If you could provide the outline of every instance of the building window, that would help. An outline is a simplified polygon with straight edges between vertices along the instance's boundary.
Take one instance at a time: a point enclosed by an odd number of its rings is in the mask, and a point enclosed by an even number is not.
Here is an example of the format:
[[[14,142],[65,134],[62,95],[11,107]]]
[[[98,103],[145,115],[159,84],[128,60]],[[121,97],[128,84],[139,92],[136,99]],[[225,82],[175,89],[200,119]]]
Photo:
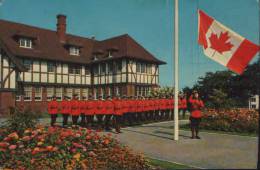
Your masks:
[[[72,99],[72,88],[67,88],[66,91],[66,96],[70,99]]]
[[[116,91],[115,89],[116,93],[116,95],[119,95],[120,97],[121,93],[121,88],[120,87],[116,87]]]
[[[137,63],[136,66],[136,72],[139,73],[141,72],[141,63]]]
[[[74,55],[79,56],[80,52],[80,49],[78,47],[72,46],[72,48],[71,46],[69,50],[70,54],[70,55]]]
[[[146,73],[146,64],[142,63],[141,66],[141,73]]]
[[[69,66],[68,69],[69,74],[80,74],[81,67],[77,66]]]
[[[86,89],[82,89],[82,98],[83,100],[87,100],[88,98],[88,88],[84,88]]]
[[[28,72],[32,71],[32,61],[30,60],[24,60],[24,63],[23,61],[25,68],[27,69],[27,73]]]
[[[106,72],[106,64],[105,63],[100,65],[101,69],[101,74],[105,74]]]
[[[20,46],[20,47],[27,48],[32,48],[32,40],[27,38],[20,38],[19,42]]]
[[[47,101],[53,100],[52,99],[52,98],[54,95],[54,88],[53,87],[49,87],[46,89],[47,93]]]
[[[251,98],[251,102],[256,102],[256,98]]]
[[[108,73],[113,73],[113,63],[108,63]]]
[[[32,99],[32,87],[24,87],[24,101],[31,101]]]
[[[42,88],[40,87],[36,87],[34,88],[35,92],[34,100],[37,101],[41,101],[42,99]]]
[[[93,95],[94,99],[97,99],[98,97],[97,89],[95,87],[93,90]]]
[[[90,75],[90,71],[88,67],[85,67],[85,75]]]
[[[97,65],[96,64],[93,68],[94,75],[98,75],[99,74],[99,70]]]
[[[116,62],[116,68],[117,72],[121,72],[122,70],[122,63],[123,62],[120,61]]]
[[[21,101],[21,95],[16,95],[16,101]]]
[[[56,88],[56,95],[55,95],[57,100],[60,101],[62,100],[62,88]]]
[[[76,89],[74,89],[74,94],[77,95],[77,96],[80,101],[81,98],[80,93],[80,89],[78,88]]]
[[[149,64],[147,66],[147,72],[148,74],[152,74],[152,66],[153,65]]]
[[[47,65],[47,71],[52,73],[55,72],[55,67],[54,63],[52,63],[48,62]]]

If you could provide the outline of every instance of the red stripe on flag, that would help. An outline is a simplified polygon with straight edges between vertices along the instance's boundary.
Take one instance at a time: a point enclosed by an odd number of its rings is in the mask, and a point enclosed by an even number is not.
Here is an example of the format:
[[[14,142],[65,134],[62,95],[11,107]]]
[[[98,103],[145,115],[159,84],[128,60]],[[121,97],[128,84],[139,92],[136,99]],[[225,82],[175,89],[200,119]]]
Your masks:
[[[214,20],[214,19],[209,16],[204,12],[201,10],[199,10],[199,31],[198,42],[201,46],[202,44],[205,49],[209,46],[207,46],[206,34],[209,28]]]
[[[229,61],[227,65],[226,66],[231,70],[239,74],[242,74],[244,70],[253,57],[254,57],[259,50],[260,49],[259,46],[256,45],[249,41],[250,40],[245,39],[241,44],[237,50],[235,52],[232,57]]]

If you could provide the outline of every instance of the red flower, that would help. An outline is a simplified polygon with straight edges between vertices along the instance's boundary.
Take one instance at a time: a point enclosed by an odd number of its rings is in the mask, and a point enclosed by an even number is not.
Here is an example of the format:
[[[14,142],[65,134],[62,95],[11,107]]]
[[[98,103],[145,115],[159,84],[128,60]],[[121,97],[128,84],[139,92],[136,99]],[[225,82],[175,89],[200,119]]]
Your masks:
[[[29,136],[25,136],[21,139],[24,141],[27,141],[31,140],[31,137]]]
[[[9,148],[11,150],[13,150],[17,148],[17,145],[10,145]]]
[[[10,143],[5,142],[0,142],[0,147],[5,148],[10,145],[8,144]]]
[[[91,138],[90,134],[89,136],[88,134],[86,137],[86,140],[90,140]]]

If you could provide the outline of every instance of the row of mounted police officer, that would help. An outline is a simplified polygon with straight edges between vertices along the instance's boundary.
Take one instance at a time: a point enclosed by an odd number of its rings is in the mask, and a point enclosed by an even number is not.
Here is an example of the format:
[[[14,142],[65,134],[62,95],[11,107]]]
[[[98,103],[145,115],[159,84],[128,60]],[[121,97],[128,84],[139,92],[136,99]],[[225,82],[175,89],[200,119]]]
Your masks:
[[[145,98],[140,96],[138,97],[131,96],[131,97],[122,96],[121,99],[118,95],[112,99],[110,96],[107,96],[106,100],[103,100],[101,95],[98,100],[94,100],[92,96],[89,96],[88,100],[78,100],[77,95],[73,95],[72,101],[67,99],[69,98],[65,96],[63,100],[59,103],[54,95],[52,101],[48,102],[48,112],[51,116],[51,123],[52,127],[56,122],[57,114],[62,114],[63,118],[63,126],[67,126],[68,121],[68,117],[71,116],[73,125],[77,125],[79,117],[82,117],[80,122],[81,126],[91,127],[94,121],[95,116],[97,120],[98,128],[102,128],[103,123],[106,130],[111,130],[109,126],[112,117],[113,122],[115,126],[117,132],[120,132],[120,126],[122,121],[126,121],[130,124],[145,121],[149,121],[168,120],[173,119],[173,115],[174,101],[172,97],[168,96],[162,98],[156,97],[149,97]],[[185,114],[187,107],[187,102],[185,96],[181,96],[179,99],[179,109],[183,111],[183,115]]]

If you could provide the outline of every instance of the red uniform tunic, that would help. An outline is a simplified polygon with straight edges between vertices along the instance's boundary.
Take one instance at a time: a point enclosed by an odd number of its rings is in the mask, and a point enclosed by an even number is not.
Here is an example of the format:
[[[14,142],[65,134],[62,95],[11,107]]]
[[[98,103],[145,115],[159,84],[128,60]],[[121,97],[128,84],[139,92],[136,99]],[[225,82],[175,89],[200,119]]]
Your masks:
[[[130,112],[129,111],[129,105],[128,100],[122,100],[122,108],[123,114]]]
[[[170,109],[174,109],[174,99],[172,97],[170,100]]]
[[[48,102],[48,113],[51,114],[57,114],[58,112],[58,107],[59,105],[57,101],[55,100]]]
[[[143,100],[138,100],[138,108],[139,112],[143,112],[144,111],[144,107]]]
[[[182,109],[186,109],[187,107],[187,102],[186,98],[182,98],[184,99],[180,99],[180,106]]]
[[[114,101],[113,99],[114,109],[114,113],[115,115],[119,115],[119,116],[123,115],[122,102],[121,100],[115,99]]]
[[[96,100],[98,101],[95,101],[96,105],[96,112],[94,113],[98,114],[102,114],[100,115],[104,114],[104,109],[105,111],[104,106],[104,101],[100,100]]]
[[[86,114],[85,113],[86,107],[85,102],[86,101],[79,101],[80,113]]]
[[[61,109],[60,107],[61,111],[61,114],[69,114],[71,111],[71,106],[69,101],[68,100],[65,100],[61,101],[61,105],[60,103]]]
[[[201,108],[204,107],[204,104],[202,100],[194,99],[193,100],[192,95],[189,99],[189,101],[191,104],[191,117],[198,118],[200,118],[202,116],[201,113]]]
[[[110,115],[114,113],[114,103],[110,100],[106,100],[105,103],[105,114],[109,114]]]
[[[134,101],[131,99],[126,101],[128,101],[128,112],[133,113],[134,111]]]
[[[96,111],[95,101],[91,100],[87,100],[89,101],[86,101],[86,106],[85,110],[86,108],[85,113],[87,115],[94,115]]]
[[[70,101],[71,109],[71,113],[69,113],[73,116],[77,116],[80,115],[80,111],[81,113],[80,108],[80,104],[78,100],[73,99]]]

